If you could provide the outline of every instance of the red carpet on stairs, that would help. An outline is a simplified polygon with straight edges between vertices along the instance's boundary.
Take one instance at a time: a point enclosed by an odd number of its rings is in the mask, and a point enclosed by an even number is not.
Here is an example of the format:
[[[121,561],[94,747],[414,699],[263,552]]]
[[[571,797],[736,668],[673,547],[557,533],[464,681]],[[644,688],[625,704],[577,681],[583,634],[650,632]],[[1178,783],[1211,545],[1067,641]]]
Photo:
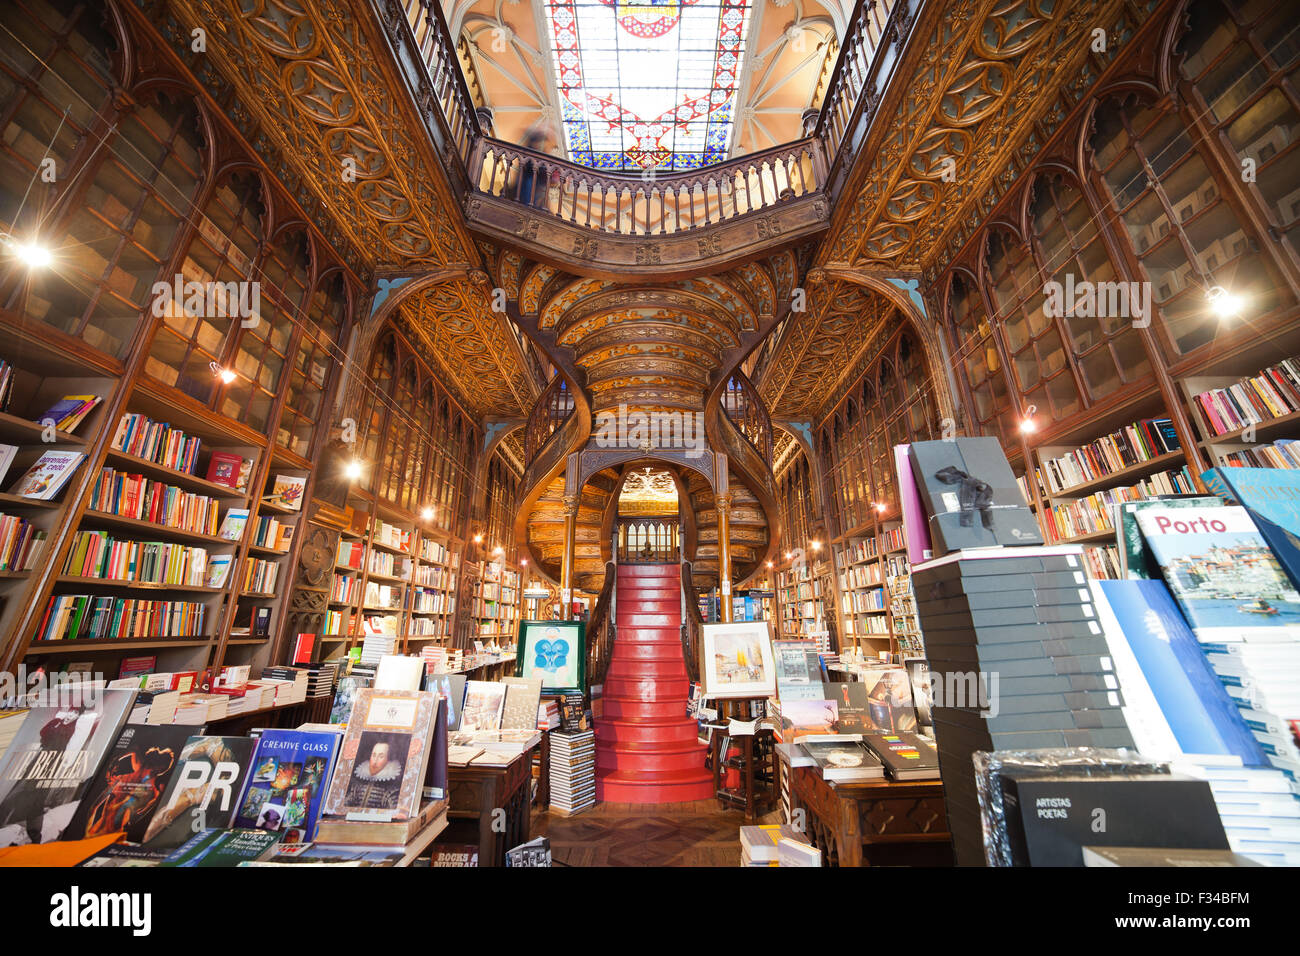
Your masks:
[[[713,796],[712,774],[705,769],[705,745],[698,742],[696,722],[686,716],[689,685],[680,639],[681,611],[680,567],[676,565],[619,565],[616,586],[616,637],[603,687],[603,714],[595,723],[596,747],[596,799],[624,803],[672,803],[707,799]]]

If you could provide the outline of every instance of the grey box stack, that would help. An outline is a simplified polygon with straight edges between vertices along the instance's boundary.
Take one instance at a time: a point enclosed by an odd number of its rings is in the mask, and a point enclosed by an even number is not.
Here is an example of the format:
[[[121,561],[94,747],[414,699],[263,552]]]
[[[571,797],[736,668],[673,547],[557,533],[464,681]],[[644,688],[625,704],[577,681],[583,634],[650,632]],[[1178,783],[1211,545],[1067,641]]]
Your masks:
[[[982,831],[971,755],[975,752],[1084,746],[1106,748],[1135,746],[1123,715],[1119,688],[1105,636],[1089,590],[1080,548],[1061,546],[1035,546],[962,551],[912,567],[912,582],[935,692],[934,727],[951,831],[958,865],[984,865]]]

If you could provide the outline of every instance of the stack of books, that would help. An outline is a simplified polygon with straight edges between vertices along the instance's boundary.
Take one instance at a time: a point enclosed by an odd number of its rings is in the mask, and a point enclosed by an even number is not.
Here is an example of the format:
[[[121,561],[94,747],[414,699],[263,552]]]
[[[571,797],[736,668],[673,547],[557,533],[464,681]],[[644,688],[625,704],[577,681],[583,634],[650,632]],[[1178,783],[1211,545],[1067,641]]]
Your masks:
[[[1090,592],[1080,548],[1063,546],[1025,547],[960,551],[914,567],[913,581],[931,674],[936,685],[974,691],[956,699],[937,701],[932,713],[949,821],[958,865],[981,865],[986,861],[972,758],[973,752],[1067,747],[1136,748],[1124,715],[1111,652]],[[998,673],[997,699],[992,701],[980,678],[987,673]]]
[[[581,812],[595,805],[595,753],[594,732],[590,730],[578,731],[557,731],[551,734],[550,771],[550,804],[552,809],[571,814]]]
[[[560,707],[557,699],[552,697],[544,700],[539,704],[538,715],[538,729],[544,731],[557,730],[561,724]]]
[[[173,717],[172,722],[177,724],[202,725],[227,717],[230,698],[222,694],[188,693],[181,696]]]
[[[375,634],[366,634],[363,641],[361,653],[361,663],[377,666],[382,657],[396,653],[397,638],[391,635]]]
[[[778,847],[782,839],[788,839],[807,844],[807,840],[791,826],[777,824],[742,826],[739,831],[741,847],[741,867],[775,867],[779,865],[778,856]]]
[[[264,667],[262,674],[262,680],[285,682],[287,686],[283,686],[277,689],[275,704],[279,706],[292,703],[299,703],[306,700],[310,678],[309,670],[302,668],[283,666]]]

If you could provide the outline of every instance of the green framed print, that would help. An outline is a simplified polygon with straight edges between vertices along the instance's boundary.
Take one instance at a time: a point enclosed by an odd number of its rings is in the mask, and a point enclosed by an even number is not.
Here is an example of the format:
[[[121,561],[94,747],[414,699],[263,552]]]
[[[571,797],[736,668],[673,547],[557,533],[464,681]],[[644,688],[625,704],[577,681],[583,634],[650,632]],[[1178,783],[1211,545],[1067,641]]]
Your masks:
[[[573,691],[585,692],[585,666],[586,660],[585,623],[578,621],[521,621],[519,639],[517,643],[517,676],[528,678],[541,678],[543,693]]]

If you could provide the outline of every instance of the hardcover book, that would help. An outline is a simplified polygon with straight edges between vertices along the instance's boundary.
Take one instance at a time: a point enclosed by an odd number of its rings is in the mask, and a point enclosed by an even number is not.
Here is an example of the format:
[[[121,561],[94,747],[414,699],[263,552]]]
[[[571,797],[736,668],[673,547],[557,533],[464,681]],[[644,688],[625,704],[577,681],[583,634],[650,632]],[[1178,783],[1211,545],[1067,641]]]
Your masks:
[[[1300,640],[1300,598],[1277,559],[1243,507],[1229,506],[1216,508],[1148,509],[1138,513],[1138,522],[1170,589],[1201,642],[1220,642]]]
[[[802,741],[800,745],[815,762],[824,779],[831,782],[851,783],[883,778],[884,770],[881,763],[860,741],[846,739],[842,741]]]
[[[499,729],[505,700],[506,687],[504,683],[471,680],[466,682],[466,694],[461,719],[460,729],[468,731]]]
[[[334,724],[346,724],[350,719],[358,690],[371,687],[373,680],[370,676],[350,675],[339,678],[330,714],[329,723]]]
[[[277,834],[257,829],[205,829],[192,837],[166,857],[159,865],[163,867],[234,867],[245,861],[259,860],[278,842]]]
[[[404,820],[419,814],[421,793],[439,708],[437,695],[423,691],[378,691],[371,687],[358,690],[323,809],[324,814],[355,819]]]
[[[772,644],[777,695],[779,700],[823,699],[821,664],[816,642],[804,640],[774,640]]]
[[[898,781],[940,778],[937,753],[933,745],[911,733],[894,734],[870,734],[864,736],[863,742],[884,765],[890,777]]]
[[[1271,548],[1294,586],[1300,590],[1300,470],[1276,468],[1233,468],[1210,469],[1201,476],[1210,490],[1246,508],[1260,533]]]
[[[541,678],[506,677],[500,682],[507,686],[501,720],[501,728],[507,730],[511,729],[532,731],[536,729],[542,686]]]
[[[12,494],[42,500],[51,500],[59,493],[86,456],[80,452],[54,451],[46,451],[24,474],[9,492]]]
[[[448,730],[453,731],[459,730],[465,694],[466,678],[463,674],[435,674],[426,676],[424,690],[436,692],[447,701],[448,715]]]
[[[199,829],[227,827],[238,807],[238,802],[250,770],[254,740],[245,737],[191,736],[182,749],[178,766],[169,779],[160,804],[144,833],[144,842],[155,848],[177,848]]]
[[[161,803],[162,795],[179,761],[182,750],[195,729],[191,726],[128,724],[123,729],[100,767],[79,806],[67,833],[70,839],[90,838],[124,830],[126,841],[141,843],[149,823]]]
[[[241,470],[244,460],[240,455],[222,452],[212,452],[206,476],[208,481],[223,485],[233,489],[237,487]]]
[[[1158,564],[1151,553],[1137,521],[1137,514],[1150,508],[1218,507],[1222,503],[1212,496],[1189,496],[1178,498],[1155,498],[1119,503],[1114,506],[1113,523],[1116,529],[1121,575],[1124,579],[1160,579],[1161,575]]]
[[[136,697],[135,690],[103,690],[91,688],[84,700],[76,688],[64,687],[51,694],[59,698],[32,706],[0,760],[0,847],[60,840],[71,824],[75,810],[129,716]]]
[[[265,731],[258,739],[250,778],[234,820],[234,826],[270,831],[276,834],[276,839],[291,842],[309,842],[314,839],[325,789],[332,774],[339,743],[338,734],[274,729]]]
[[[226,513],[218,535],[225,540],[236,541],[241,540],[250,513],[249,509],[229,508]]]
[[[270,498],[276,504],[294,511],[301,510],[307,478],[283,475],[275,475],[273,482],[273,486]]]

